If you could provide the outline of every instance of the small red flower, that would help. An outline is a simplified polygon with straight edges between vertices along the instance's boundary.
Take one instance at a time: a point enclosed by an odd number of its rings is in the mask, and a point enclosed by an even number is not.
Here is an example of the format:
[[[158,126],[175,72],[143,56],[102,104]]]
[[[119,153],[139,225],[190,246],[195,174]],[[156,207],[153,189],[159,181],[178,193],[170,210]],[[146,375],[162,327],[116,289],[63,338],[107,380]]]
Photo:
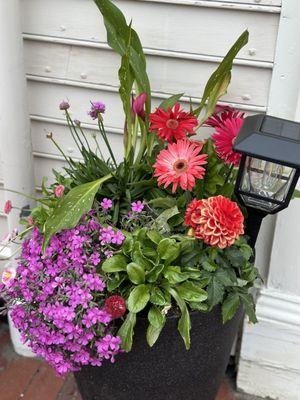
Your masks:
[[[5,214],[9,214],[11,212],[12,208],[12,202],[9,200],[7,200],[4,206],[4,212]]]
[[[176,103],[172,110],[170,107],[166,112],[163,108],[158,108],[154,113],[150,114],[150,119],[151,123],[150,128],[151,131],[157,131],[157,135],[163,140],[165,140],[170,143],[177,140],[182,139],[186,139],[187,134],[193,135],[195,134],[194,129],[197,127],[198,123],[197,119],[190,113],[184,111],[180,109],[180,104]]]
[[[244,232],[243,224],[244,220],[243,214],[236,203],[223,196],[217,196],[206,199],[198,200],[194,199],[189,205],[186,211],[185,220],[185,225],[190,226],[194,229],[194,236],[199,239],[203,240],[207,245],[216,246],[222,249],[231,246]]]
[[[244,120],[244,114],[230,107],[226,106],[218,106],[218,108],[211,118],[208,119],[205,124],[206,126],[210,126],[214,128],[216,132],[211,136],[215,144],[217,154],[220,158],[224,160],[226,164],[232,164],[237,167],[239,164],[241,156],[240,154],[233,151],[233,146],[236,138],[243,124]]]
[[[64,185],[58,185],[55,189],[55,196],[58,198],[62,197],[63,194],[65,189]]]
[[[106,299],[105,304],[105,310],[111,315],[112,319],[117,319],[121,317],[125,314],[126,310],[126,303],[123,297],[116,295],[114,295]]]
[[[145,113],[144,108],[147,98],[147,94],[145,93],[141,93],[140,95],[135,98],[133,98],[132,105],[132,110],[135,116],[136,115],[137,115],[144,120],[145,120]]]

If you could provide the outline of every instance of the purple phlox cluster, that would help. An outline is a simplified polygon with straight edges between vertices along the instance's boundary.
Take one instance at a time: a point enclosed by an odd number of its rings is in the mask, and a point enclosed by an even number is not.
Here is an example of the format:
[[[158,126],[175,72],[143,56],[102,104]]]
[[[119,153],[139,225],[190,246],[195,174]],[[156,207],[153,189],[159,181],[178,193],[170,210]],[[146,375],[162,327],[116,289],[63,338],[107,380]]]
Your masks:
[[[100,236],[99,238],[102,245],[107,244],[112,244],[121,245],[123,242],[125,238],[125,237],[121,231],[119,230],[115,231],[111,226],[107,226],[100,229]]]
[[[88,114],[93,120],[97,119],[101,114],[105,113],[105,111],[106,107],[104,103],[100,102],[91,102],[91,108]]]
[[[131,211],[137,213],[141,213],[143,210],[145,206],[143,202],[139,200],[138,201],[132,202],[131,205]]]
[[[38,229],[34,227],[31,237],[23,242],[22,251],[15,278],[9,281],[7,285],[0,284],[0,294],[6,301],[11,312],[11,318],[16,327],[21,333],[22,342],[27,342],[36,355],[42,357],[61,375],[71,371],[78,371],[84,365],[91,365],[100,366],[105,359],[109,359],[114,363],[116,355],[120,352],[120,338],[112,335],[111,317],[104,308],[105,295],[104,297],[105,284],[96,270],[97,265],[108,256],[108,252],[114,252],[125,238],[120,231],[115,231],[110,227],[102,227],[92,216],[88,215],[75,228],[63,231],[52,237],[45,253],[41,253],[43,238]]]
[[[111,209],[112,205],[113,204],[111,199],[105,198],[104,197],[101,203],[100,203],[103,210],[107,210]]]

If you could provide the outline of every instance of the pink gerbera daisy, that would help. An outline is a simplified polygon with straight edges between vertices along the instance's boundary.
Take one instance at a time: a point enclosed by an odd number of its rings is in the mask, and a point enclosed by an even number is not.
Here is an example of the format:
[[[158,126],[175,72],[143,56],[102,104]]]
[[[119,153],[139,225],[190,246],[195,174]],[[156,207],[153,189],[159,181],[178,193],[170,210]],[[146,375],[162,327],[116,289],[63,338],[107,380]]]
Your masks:
[[[237,111],[233,109],[228,108],[224,108],[221,113],[217,112],[210,118],[206,122],[206,126],[211,126],[215,128],[215,132],[212,136],[213,141],[214,141],[217,153],[220,158],[224,160],[226,164],[233,164],[234,166],[238,166],[241,156],[240,154],[233,151],[233,146],[236,138],[243,124],[244,120],[244,114]]]
[[[169,144],[167,149],[162,150],[157,157],[156,162],[154,165],[155,171],[154,177],[158,177],[158,184],[161,185],[163,184],[166,189],[172,183],[172,192],[174,193],[179,185],[182,189],[191,191],[195,184],[195,179],[203,179],[206,170],[201,166],[206,164],[207,154],[200,154],[203,146],[203,144],[196,144],[186,139],[187,140],[178,140],[178,143]]]
[[[154,113],[150,114],[150,119],[151,123],[150,128],[151,131],[157,131],[157,135],[163,140],[165,140],[170,143],[176,140],[185,139],[187,134],[193,135],[195,134],[194,129],[197,127],[198,123],[197,119],[190,113],[184,111],[180,109],[180,104],[176,103],[172,110],[170,107],[166,112],[163,108],[158,108]]]

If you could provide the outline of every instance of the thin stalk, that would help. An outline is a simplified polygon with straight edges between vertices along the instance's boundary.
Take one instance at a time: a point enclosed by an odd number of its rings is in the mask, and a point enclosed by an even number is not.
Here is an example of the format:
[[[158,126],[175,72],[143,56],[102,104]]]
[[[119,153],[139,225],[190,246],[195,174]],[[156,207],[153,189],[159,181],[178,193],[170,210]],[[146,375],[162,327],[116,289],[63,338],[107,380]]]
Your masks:
[[[97,139],[96,134],[92,134],[92,138],[93,138],[96,144],[96,148],[99,152],[102,159],[104,162],[104,158],[100,148],[99,143]]]
[[[78,140],[82,147],[84,147],[84,146],[75,128],[74,132],[73,134],[73,132],[72,121],[69,114],[67,110],[66,109],[65,113],[68,126],[74,141],[76,144],[80,152],[81,152],[81,148],[78,143],[77,141]],[[76,134],[77,139],[76,139],[74,135],[75,132],[75,136]]]
[[[69,160],[62,149],[58,144],[53,138],[52,134],[48,136],[47,136],[52,142],[58,150],[62,155],[67,162],[71,168],[73,168]]]
[[[115,165],[116,168],[117,166],[117,164],[113,153],[108,140],[107,137],[103,123],[101,115],[99,115],[98,118],[98,124],[100,132],[101,133],[107,147],[111,157]]]
[[[9,247],[10,243],[17,239],[22,237],[23,235],[27,233],[35,227],[33,226],[31,226],[27,228],[11,240],[9,240],[9,242],[5,245],[3,245],[0,249],[0,255],[1,253],[5,248]],[[10,259],[12,257],[11,255]]]
[[[29,199],[40,203],[44,205],[48,205],[41,199],[37,198],[34,197],[21,192],[5,188],[1,188],[0,186],[0,190],[5,191],[7,191],[13,193],[18,194],[24,197]]]
[[[234,168],[234,166],[235,165],[231,164],[229,171],[226,177],[224,185],[228,183],[229,180],[231,175]]]
[[[146,146],[147,134],[147,130],[143,123],[140,124],[140,125],[142,133],[142,137],[138,154],[136,158],[136,159],[135,163],[138,164],[141,162]]]
[[[85,146],[83,144],[78,133],[77,132],[76,126],[75,126],[74,122],[70,116],[70,115],[66,109],[67,118],[68,117],[74,131],[78,139],[83,147]],[[89,144],[85,135],[84,132],[80,126],[78,126],[79,129],[86,143],[89,150],[91,150]]]
[[[132,146],[134,153],[132,154],[135,154],[137,141],[138,136],[139,120],[138,116],[136,114],[135,119],[134,128],[132,138]]]

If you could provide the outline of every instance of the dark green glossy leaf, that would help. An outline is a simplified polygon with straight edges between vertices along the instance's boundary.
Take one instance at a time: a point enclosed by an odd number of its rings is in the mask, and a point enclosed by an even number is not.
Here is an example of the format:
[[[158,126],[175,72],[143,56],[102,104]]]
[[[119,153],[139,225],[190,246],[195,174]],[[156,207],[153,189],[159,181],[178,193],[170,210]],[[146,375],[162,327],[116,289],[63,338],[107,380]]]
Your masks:
[[[234,292],[232,292],[227,295],[222,305],[222,313],[223,323],[225,323],[233,318],[238,308],[240,303],[240,299],[238,293]]]
[[[114,272],[126,271],[127,265],[127,261],[125,256],[120,254],[117,254],[105,260],[103,264],[102,265],[102,270],[109,273]]]
[[[128,310],[133,313],[137,313],[144,309],[148,302],[150,298],[150,294],[148,285],[143,284],[136,286],[131,292],[127,301],[128,309]]]

